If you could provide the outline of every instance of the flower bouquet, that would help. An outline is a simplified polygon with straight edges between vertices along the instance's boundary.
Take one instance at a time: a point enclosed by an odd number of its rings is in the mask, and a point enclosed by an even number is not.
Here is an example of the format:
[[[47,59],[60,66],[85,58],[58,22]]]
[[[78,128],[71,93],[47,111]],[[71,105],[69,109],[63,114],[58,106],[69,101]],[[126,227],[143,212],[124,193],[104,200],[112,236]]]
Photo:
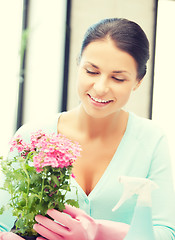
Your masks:
[[[64,136],[60,134],[46,134],[42,131],[38,131],[31,135],[30,143],[26,143],[19,135],[10,142],[11,146],[10,151],[17,151],[17,155],[15,157],[5,160],[1,159],[0,164],[3,172],[6,178],[4,184],[3,189],[9,192],[11,197],[7,206],[3,206],[0,210],[1,215],[8,207],[13,209],[13,215],[17,217],[13,231],[23,237],[28,236],[33,236],[38,234],[33,230],[33,226],[35,223],[35,217],[37,214],[46,215],[48,209],[54,208],[61,211],[65,208],[64,205],[69,204],[78,207],[78,200],[68,199],[66,201],[66,193],[71,190],[70,187],[70,177],[73,176],[72,171],[73,163],[80,154],[81,149],[79,144],[68,139]]]

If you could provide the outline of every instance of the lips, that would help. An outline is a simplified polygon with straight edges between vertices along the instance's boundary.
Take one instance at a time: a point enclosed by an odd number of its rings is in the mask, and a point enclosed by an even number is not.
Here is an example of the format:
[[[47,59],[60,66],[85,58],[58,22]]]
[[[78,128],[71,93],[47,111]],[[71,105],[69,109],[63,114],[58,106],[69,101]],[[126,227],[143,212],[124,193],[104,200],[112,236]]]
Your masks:
[[[92,100],[96,103],[100,104],[104,104],[104,105],[109,103],[113,101],[114,100],[106,100],[93,97],[89,94],[88,95],[90,98]]]

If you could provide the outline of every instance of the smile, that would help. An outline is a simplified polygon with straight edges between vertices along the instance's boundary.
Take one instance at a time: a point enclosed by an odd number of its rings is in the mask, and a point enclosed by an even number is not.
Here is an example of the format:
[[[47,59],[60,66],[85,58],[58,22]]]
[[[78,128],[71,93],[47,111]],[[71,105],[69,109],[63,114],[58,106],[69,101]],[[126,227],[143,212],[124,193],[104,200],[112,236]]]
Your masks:
[[[89,97],[94,101],[98,103],[103,103],[103,104],[111,102],[113,100],[107,100],[95,98],[88,94]]]

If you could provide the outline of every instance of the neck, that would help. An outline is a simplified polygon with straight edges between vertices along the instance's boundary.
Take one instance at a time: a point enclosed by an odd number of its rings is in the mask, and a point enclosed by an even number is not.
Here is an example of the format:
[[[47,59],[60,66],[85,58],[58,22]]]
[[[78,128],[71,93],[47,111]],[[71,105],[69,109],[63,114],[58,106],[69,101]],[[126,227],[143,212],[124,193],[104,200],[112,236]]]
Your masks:
[[[122,110],[121,110],[106,117],[102,118],[94,118],[86,113],[82,106],[81,105],[77,108],[78,124],[79,128],[81,132],[82,132],[87,136],[91,138],[100,138],[98,137],[104,138],[118,131],[120,134],[122,131],[123,135],[126,129],[128,117],[128,113],[127,113]]]

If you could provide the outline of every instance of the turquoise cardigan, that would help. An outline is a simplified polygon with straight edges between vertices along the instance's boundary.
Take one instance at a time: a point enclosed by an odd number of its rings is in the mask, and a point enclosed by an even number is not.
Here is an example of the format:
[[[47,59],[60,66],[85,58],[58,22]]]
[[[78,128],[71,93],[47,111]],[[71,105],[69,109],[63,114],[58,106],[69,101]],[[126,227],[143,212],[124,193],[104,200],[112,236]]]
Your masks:
[[[72,191],[67,194],[67,198],[76,198],[76,188],[78,191],[78,196],[80,208],[95,219],[103,219],[122,222],[130,224],[132,219],[137,199],[135,195],[123,204],[117,211],[112,212],[112,209],[120,199],[123,190],[122,186],[117,180],[119,176],[123,175],[148,178],[156,182],[160,187],[152,193],[152,216],[155,235],[157,240],[173,240],[175,236],[175,197],[172,178],[172,171],[171,164],[166,136],[163,132],[153,121],[139,117],[132,113],[129,113],[129,117],[127,127],[124,135],[111,161],[103,175],[95,187],[88,196],[85,193],[76,181],[76,179],[71,178]],[[25,140],[29,139],[31,133],[38,129],[42,129],[47,132],[57,132],[57,125],[58,119],[61,113],[49,121],[41,126],[41,123],[37,124],[27,124],[23,126],[16,133],[22,135]],[[2,216],[0,216],[0,224],[1,228],[7,231],[13,226],[14,220],[9,211]],[[1,194],[1,199],[5,202],[7,198],[7,194]]]

